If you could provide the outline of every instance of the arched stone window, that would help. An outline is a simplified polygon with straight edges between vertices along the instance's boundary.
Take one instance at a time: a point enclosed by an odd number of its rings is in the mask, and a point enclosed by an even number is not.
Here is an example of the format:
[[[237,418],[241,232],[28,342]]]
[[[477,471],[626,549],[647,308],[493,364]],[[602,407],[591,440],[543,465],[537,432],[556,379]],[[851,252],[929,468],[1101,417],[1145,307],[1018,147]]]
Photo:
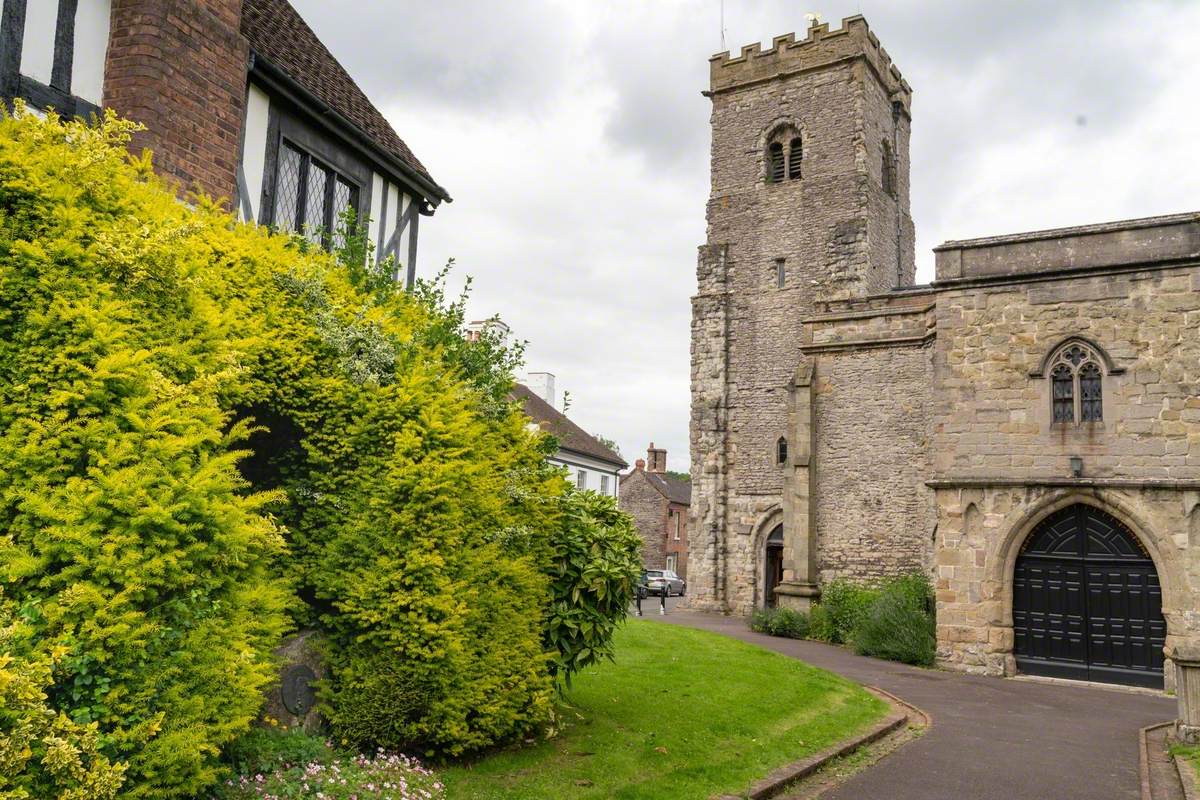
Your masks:
[[[776,463],[781,466],[787,464],[788,452],[788,444],[786,438],[781,437],[777,440],[776,447]]]
[[[798,180],[802,174],[803,145],[802,138],[796,124],[789,121],[780,121],[764,135],[763,145],[765,149],[764,158],[764,176],[767,183],[781,183],[792,180]]]
[[[1059,346],[1047,361],[1051,386],[1052,422],[1062,424],[1073,424],[1079,422],[1099,422],[1103,420],[1102,369],[1105,359],[1095,348],[1080,340],[1069,340]]]

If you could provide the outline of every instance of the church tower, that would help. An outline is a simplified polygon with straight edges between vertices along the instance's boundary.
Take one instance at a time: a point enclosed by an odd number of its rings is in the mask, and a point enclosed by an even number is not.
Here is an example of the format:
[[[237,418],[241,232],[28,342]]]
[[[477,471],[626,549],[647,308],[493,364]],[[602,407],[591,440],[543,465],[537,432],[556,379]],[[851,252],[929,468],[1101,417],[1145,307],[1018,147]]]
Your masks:
[[[797,381],[807,380],[802,346],[803,320],[813,314],[817,301],[877,294],[914,283],[914,234],[909,208],[909,151],[911,90],[861,16],[846,18],[837,31],[815,21],[804,40],[780,35],[766,51],[757,44],[743,48],[738,58],[723,52],[710,60],[711,133],[711,192],[707,207],[707,243],[700,248],[692,323],[692,411],[690,436],[693,480],[689,593],[695,607],[742,613],[781,594],[815,595],[813,554],[784,524],[795,509],[785,498],[803,494],[803,485],[792,486],[793,474],[808,469],[808,453],[788,435],[805,423],[791,398]],[[804,526],[804,519],[787,520],[788,527]]]

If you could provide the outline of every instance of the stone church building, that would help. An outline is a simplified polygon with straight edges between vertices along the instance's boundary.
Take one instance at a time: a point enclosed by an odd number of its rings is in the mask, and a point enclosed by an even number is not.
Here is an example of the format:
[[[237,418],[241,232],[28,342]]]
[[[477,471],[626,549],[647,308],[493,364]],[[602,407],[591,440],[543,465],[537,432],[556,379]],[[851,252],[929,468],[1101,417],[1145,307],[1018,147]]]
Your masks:
[[[1162,687],[1173,648],[1200,641],[1200,214],[1194,213],[944,243],[936,249],[936,277],[930,285],[914,286],[914,232],[909,210],[910,88],[861,17],[850,17],[836,31],[816,23],[801,42],[790,36],[711,58],[712,152],[707,244],[700,248],[693,311],[689,590],[692,606],[740,615],[765,604],[806,608],[835,576],[866,580],[913,570],[926,571],[936,584],[938,659],[946,667],[996,675],[1030,673]]]

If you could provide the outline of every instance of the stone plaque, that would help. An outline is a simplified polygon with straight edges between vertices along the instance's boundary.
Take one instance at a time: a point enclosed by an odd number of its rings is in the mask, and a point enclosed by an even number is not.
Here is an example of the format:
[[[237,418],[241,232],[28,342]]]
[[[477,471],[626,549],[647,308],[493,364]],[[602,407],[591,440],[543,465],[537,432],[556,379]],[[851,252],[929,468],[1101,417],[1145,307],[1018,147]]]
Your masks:
[[[283,676],[281,686],[281,693],[284,706],[291,713],[298,717],[303,717],[311,710],[315,702],[315,692],[312,685],[317,676],[309,666],[301,664],[294,666],[287,670]]]

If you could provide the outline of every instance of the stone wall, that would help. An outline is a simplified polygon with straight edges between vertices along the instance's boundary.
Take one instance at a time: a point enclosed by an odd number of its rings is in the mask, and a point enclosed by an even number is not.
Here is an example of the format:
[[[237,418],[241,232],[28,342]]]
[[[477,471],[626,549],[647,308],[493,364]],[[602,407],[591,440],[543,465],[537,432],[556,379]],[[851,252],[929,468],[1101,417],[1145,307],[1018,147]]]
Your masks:
[[[1135,533],[1155,562],[1163,594],[1163,612],[1167,625],[1166,651],[1200,634],[1200,605],[1197,601],[1200,584],[1200,483],[1145,485],[1100,479],[1090,481],[938,482],[936,496],[938,514],[936,572],[938,660],[943,666],[979,674],[1012,675],[1017,671],[1013,655],[1012,572],[1022,543],[1039,521],[1062,507],[1076,503],[1091,504],[1115,516]],[[1171,688],[1173,672],[1168,662],[1165,672],[1166,688]]]
[[[711,60],[712,185],[708,209],[708,245],[701,250],[692,326],[692,497],[690,571],[694,605],[720,610],[747,611],[755,604],[758,536],[765,515],[781,507],[786,475],[775,459],[775,443],[789,431],[789,382],[802,360],[803,321],[817,298],[863,295],[896,286],[899,274],[911,279],[913,260],[908,202],[908,109],[911,92],[860,17],[848,19],[837,32],[816,24],[802,41],[780,36],[770,49],[745,48],[739,57],[718,56]],[[802,137],[804,154],[800,179],[769,182],[765,155],[768,137],[782,126]],[[895,199],[883,191],[881,179],[883,139],[897,143],[898,191]],[[778,263],[783,259],[784,285],[777,285]]]
[[[1081,252],[1069,231],[1058,246],[1072,260],[1103,258],[1089,274],[1044,271],[1021,281],[1002,277],[949,280],[937,297],[931,483],[935,487],[938,518],[936,557],[939,659],[946,666],[991,674],[1013,674],[1012,578],[1017,550],[1035,523],[1067,502],[1088,502],[1114,515],[1136,533],[1155,561],[1162,587],[1168,646],[1200,639],[1200,573],[1196,546],[1200,544],[1200,323],[1200,268],[1189,254],[1189,235],[1173,237],[1178,249],[1156,264],[1129,265],[1129,253]],[[1102,421],[1054,422],[1046,358],[1071,337],[1095,347],[1102,358]],[[1037,257],[1048,264],[1064,263],[1044,235],[1038,238]],[[1004,274],[1021,274],[1022,266],[1014,262]],[[1072,457],[1080,458],[1081,475],[1072,471]],[[1028,250],[1023,244],[1011,253],[1015,259]],[[1196,215],[1191,233],[1200,229]]]
[[[1084,476],[1150,479],[1200,479],[1200,269],[1194,266],[1057,278],[1025,283],[1005,283],[947,289],[938,295],[935,361],[939,390],[935,396],[934,477],[981,476],[1013,478],[1069,477],[1071,456],[1082,457]],[[1112,363],[1103,376],[1103,422],[1074,425],[1052,424],[1049,376],[1032,376],[1055,346],[1072,335],[1084,337],[1106,352]]]
[[[930,569],[932,562],[934,520],[933,493],[925,484],[928,474],[928,412],[932,379],[931,347],[924,345],[855,349],[822,354],[816,357],[814,501],[816,505],[817,563],[821,584],[839,576],[860,580]]]

